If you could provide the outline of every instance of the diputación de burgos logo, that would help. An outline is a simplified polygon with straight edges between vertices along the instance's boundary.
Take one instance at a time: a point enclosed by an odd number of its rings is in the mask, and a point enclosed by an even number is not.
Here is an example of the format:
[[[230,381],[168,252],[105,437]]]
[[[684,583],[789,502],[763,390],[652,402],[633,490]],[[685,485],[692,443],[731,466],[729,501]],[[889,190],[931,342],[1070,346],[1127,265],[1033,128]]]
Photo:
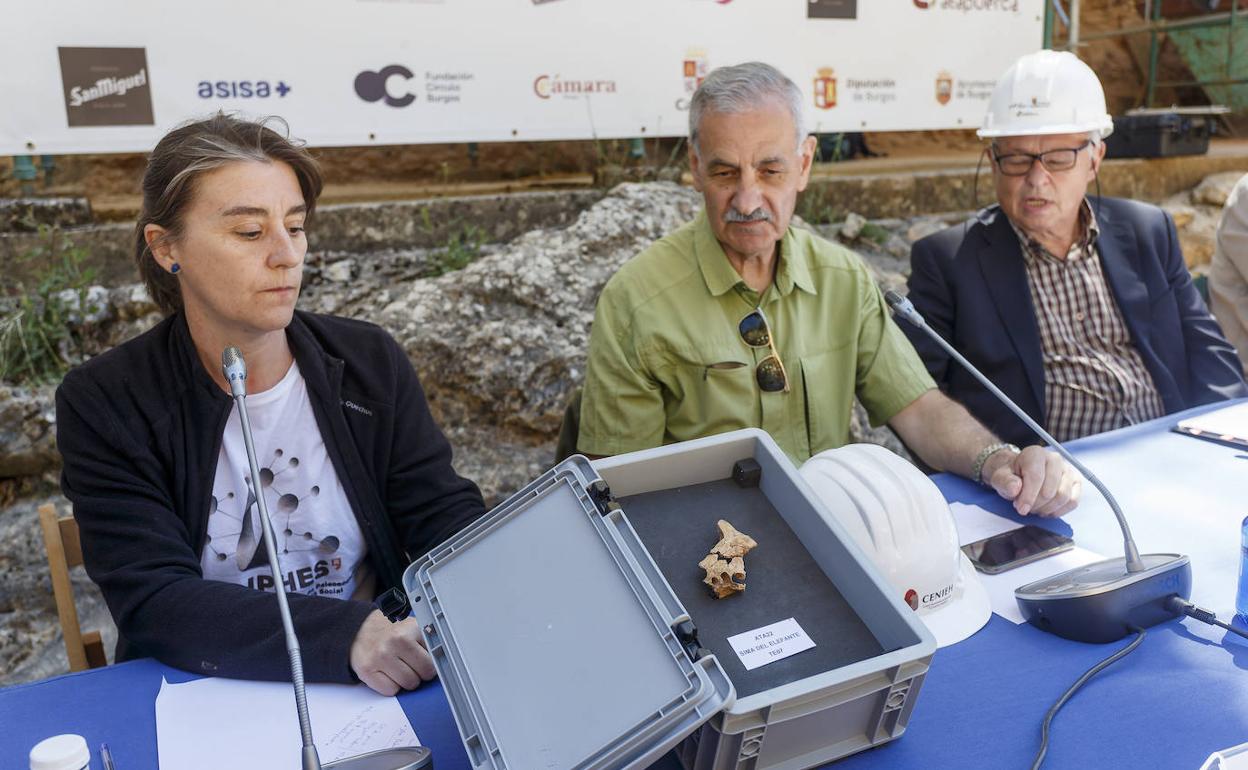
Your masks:
[[[58,47],[68,127],[155,125],[145,48],[102,48]]]
[[[1020,0],[912,0],[915,7],[924,10],[932,9],[967,13],[976,12],[997,12],[1020,13]]]
[[[613,94],[617,92],[617,84],[615,80],[601,79],[579,79],[565,78],[558,74],[554,75],[543,74],[538,76],[533,83],[533,90],[536,96],[545,100],[557,95],[567,98],[575,98],[583,96]]]
[[[682,62],[683,95],[675,101],[675,108],[680,111],[689,111],[691,97],[709,73],[710,69],[708,54],[705,49],[697,48],[690,48],[686,52]]]
[[[817,74],[813,81],[814,103],[818,109],[826,110],[834,108],[837,103],[837,79],[833,69],[825,67],[817,70]]]

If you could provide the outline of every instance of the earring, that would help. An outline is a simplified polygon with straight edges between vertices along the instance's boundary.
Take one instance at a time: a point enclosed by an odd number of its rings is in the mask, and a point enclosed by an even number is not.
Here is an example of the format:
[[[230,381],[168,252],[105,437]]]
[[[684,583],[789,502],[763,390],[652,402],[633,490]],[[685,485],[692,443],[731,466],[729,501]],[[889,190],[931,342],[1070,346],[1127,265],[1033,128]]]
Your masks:
[[[170,271],[171,273],[176,274],[180,271],[180,265],[176,262],[172,264]]]

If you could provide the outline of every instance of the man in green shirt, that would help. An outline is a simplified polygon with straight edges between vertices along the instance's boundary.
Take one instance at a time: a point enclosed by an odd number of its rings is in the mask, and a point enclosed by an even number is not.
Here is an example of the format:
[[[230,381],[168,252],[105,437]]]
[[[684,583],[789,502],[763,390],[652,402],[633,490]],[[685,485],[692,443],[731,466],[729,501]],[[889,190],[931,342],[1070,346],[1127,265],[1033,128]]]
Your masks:
[[[789,225],[798,195],[808,183],[816,143],[803,130],[801,93],[792,81],[767,64],[750,63],[712,71],[691,99],[689,158],[695,186],[704,196],[705,208],[694,220],[632,258],[608,283],[599,299],[592,331],[578,442],[579,450],[592,456],[612,455],[746,427],[764,428],[795,463],[847,442],[854,395],[862,402],[874,424],[888,423],[927,464],[990,484],[1022,514],[1062,515],[1077,505],[1081,477],[1057,455],[1035,445],[1022,451],[997,439],[961,407],[938,391],[920,359],[891,319],[880,292],[857,254]]]

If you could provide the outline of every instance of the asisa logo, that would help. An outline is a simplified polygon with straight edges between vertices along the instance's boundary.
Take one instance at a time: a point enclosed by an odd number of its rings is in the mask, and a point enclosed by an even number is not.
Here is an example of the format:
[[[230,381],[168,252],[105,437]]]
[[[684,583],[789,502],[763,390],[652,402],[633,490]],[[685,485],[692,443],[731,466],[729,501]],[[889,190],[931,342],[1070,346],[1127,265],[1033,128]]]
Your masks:
[[[199,81],[197,89],[198,98],[207,99],[263,99],[272,97],[283,98],[293,89],[283,81],[279,80],[274,83],[266,80],[219,80],[217,81]]]

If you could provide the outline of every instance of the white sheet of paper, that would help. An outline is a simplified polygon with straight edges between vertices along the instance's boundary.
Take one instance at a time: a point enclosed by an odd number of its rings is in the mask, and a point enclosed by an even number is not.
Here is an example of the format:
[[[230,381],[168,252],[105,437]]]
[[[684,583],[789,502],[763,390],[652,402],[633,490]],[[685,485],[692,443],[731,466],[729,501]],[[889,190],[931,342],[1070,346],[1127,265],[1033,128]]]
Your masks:
[[[1186,429],[1195,429],[1216,435],[1223,435],[1242,440],[1248,439],[1248,401],[1236,405],[1209,412],[1180,421],[1177,425]]]
[[[728,641],[746,669],[751,670],[817,646],[809,637],[793,617],[764,627],[729,637]]]
[[[1014,595],[1014,590],[1023,585],[1078,567],[1107,558],[1099,554],[1076,546],[1070,550],[994,575],[979,573],[979,577],[988,594],[993,612],[1016,624],[1022,624],[1024,620]]]
[[[959,545],[965,545],[1020,527],[1018,523],[977,506],[954,502],[949,505],[954,518],[959,537]]]
[[[300,770],[302,745],[293,690],[289,683],[258,682],[209,678],[178,684],[163,681],[156,700],[156,714],[159,766],[181,770],[218,770],[222,768],[265,768],[269,770]],[[421,745],[396,699],[376,694],[363,685],[309,684],[306,689],[313,736],[322,763],[385,748]]]

